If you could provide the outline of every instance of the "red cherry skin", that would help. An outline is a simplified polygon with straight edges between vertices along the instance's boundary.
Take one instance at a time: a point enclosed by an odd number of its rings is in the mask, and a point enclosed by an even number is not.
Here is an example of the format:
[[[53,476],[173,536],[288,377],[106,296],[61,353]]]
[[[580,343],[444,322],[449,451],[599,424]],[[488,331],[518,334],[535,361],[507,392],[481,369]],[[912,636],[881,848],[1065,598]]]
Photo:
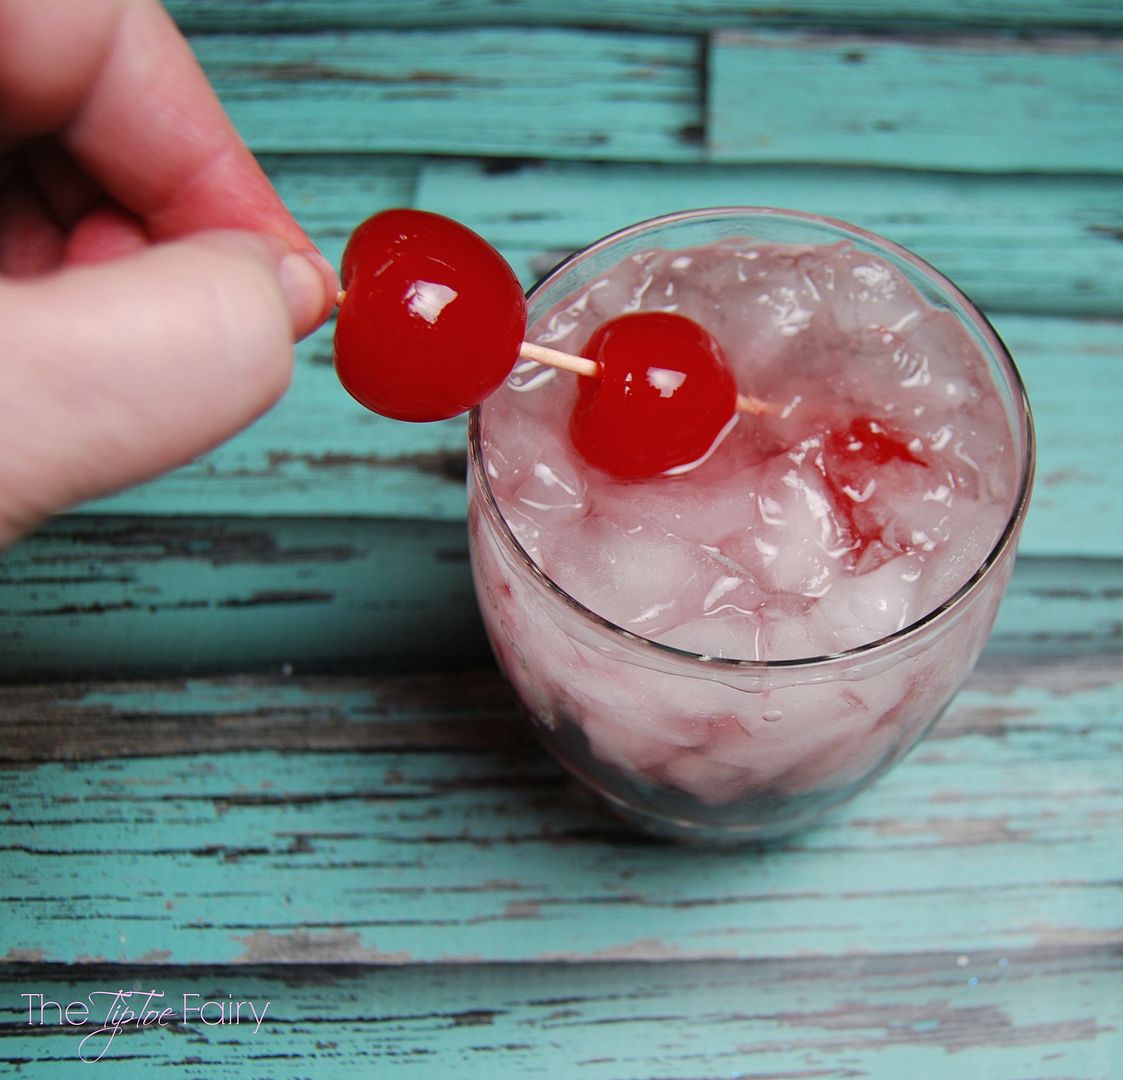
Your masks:
[[[341,281],[345,294],[337,316],[334,341],[335,369],[344,388],[366,408],[395,419],[422,422],[446,419],[470,409],[496,390],[514,367],[526,328],[526,303],[520,283],[509,265],[493,247],[465,226],[440,215],[412,209],[392,209],[375,215],[357,227],[346,246],[341,267]]]
[[[578,395],[570,421],[571,440],[586,461],[615,479],[629,481],[649,478],[691,465],[706,456],[736,414],[737,389],[721,346],[706,330],[687,317],[668,312],[643,312],[619,316],[598,327],[581,353],[601,365],[603,378],[580,376]]]

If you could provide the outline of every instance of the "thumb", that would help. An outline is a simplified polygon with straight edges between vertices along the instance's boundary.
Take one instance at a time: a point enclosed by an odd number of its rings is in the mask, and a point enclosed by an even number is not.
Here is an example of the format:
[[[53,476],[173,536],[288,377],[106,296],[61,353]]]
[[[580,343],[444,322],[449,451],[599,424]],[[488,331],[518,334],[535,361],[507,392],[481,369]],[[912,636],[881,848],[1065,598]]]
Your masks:
[[[0,546],[66,506],[145,479],[186,462],[237,431],[276,401],[291,379],[293,337],[319,322],[328,305],[323,269],[277,239],[240,231],[200,234],[97,266],[72,268],[47,277],[0,284]]]

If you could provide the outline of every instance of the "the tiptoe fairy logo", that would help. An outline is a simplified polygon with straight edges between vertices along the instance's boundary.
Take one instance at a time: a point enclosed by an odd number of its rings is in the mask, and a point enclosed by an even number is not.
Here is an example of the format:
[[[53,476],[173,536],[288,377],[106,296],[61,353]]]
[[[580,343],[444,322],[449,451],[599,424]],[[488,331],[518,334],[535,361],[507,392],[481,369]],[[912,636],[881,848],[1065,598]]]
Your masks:
[[[57,1026],[73,1028],[80,1037],[77,1052],[78,1059],[88,1062],[99,1061],[108,1054],[116,1037],[125,1031],[186,1025],[198,1023],[208,1026],[251,1026],[254,1034],[258,1032],[271,1004],[235,999],[233,995],[222,997],[206,997],[193,993],[170,995],[158,990],[118,990],[92,991],[82,998],[67,1002],[49,999],[44,993],[25,993],[20,996],[27,1002],[27,1024],[32,1027]]]

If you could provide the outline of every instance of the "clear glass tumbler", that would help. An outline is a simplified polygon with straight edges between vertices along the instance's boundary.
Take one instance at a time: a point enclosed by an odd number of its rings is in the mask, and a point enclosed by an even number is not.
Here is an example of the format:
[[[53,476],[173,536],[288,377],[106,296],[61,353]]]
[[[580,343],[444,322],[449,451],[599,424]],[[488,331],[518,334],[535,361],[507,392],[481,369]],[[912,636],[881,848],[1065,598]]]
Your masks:
[[[483,618],[495,655],[540,739],[564,766],[626,819],[656,834],[710,844],[774,839],[808,826],[886,771],[922,737],[965,681],[985,644],[1011,574],[1017,541],[1027,509],[1034,468],[1034,435],[1024,387],[1007,350],[983,315],[950,281],[905,249],[851,225],[809,214],[761,208],[724,208],[679,213],[632,226],[595,243],[558,266],[528,294],[530,325],[631,254],[645,250],[693,248],[737,235],[780,244],[823,245],[844,241],[885,261],[901,273],[934,309],[952,312],[986,363],[993,390],[1013,433],[1017,490],[1004,527],[988,554],[955,592],[907,626],[868,644],[824,656],[742,661],[694,654],[641,637],[603,618],[568,595],[528,556],[502,515],[485,468],[488,403],[472,412],[469,431],[469,524],[473,571]],[[750,736],[716,759],[707,751],[722,723]]]

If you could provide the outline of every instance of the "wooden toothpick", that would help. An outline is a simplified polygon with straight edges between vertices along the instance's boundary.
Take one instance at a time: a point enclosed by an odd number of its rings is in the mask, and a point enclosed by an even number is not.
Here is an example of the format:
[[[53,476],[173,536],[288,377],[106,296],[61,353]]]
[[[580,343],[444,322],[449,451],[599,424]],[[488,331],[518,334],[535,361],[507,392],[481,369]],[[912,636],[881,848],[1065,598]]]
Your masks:
[[[520,346],[519,357],[586,377],[601,377],[601,367],[597,362],[588,358],[572,354],[534,343],[523,341]],[[738,392],[736,406],[738,411],[754,415],[777,412],[775,406],[758,398]],[[336,304],[341,306],[346,293],[341,290],[337,293]]]

